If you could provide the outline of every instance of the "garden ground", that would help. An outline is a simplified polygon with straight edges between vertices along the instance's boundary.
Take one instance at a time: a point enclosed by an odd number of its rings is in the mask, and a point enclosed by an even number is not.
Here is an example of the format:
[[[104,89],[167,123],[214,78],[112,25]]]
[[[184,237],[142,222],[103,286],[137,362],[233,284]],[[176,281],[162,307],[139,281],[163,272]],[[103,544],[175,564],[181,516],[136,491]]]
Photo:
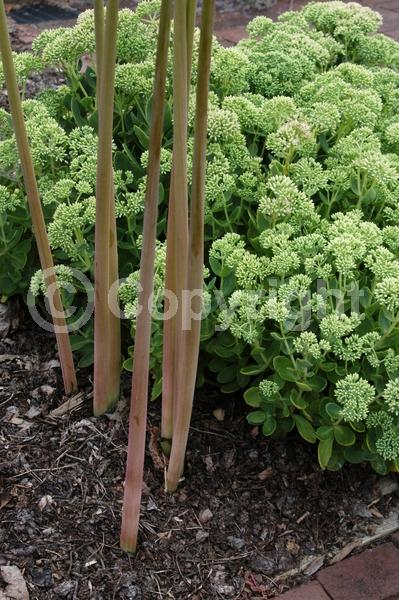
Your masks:
[[[0,501],[0,565],[18,566],[29,588],[31,600],[58,599],[175,599],[214,600],[222,598],[269,599],[313,577],[322,567],[348,554],[348,543],[386,535],[397,527],[399,506],[398,485],[392,477],[382,479],[363,466],[345,468],[339,473],[321,472],[314,451],[293,437],[284,443],[269,442],[246,424],[240,399],[221,399],[217,391],[208,389],[197,400],[188,452],[185,478],[176,496],[168,496],[163,491],[164,464],[158,448],[159,405],[151,403],[148,422],[149,437],[147,450],[139,552],[135,559],[126,555],[118,547],[127,432],[129,377],[125,378],[122,398],[114,414],[100,419],[92,418],[89,373],[80,373],[81,394],[64,404],[52,339],[27,322],[0,342],[0,445],[3,449],[0,466],[1,490]],[[384,600],[386,596],[349,596],[345,599]],[[388,546],[390,561],[397,557]],[[307,591],[306,600],[318,599]],[[330,596],[335,600],[344,596]]]

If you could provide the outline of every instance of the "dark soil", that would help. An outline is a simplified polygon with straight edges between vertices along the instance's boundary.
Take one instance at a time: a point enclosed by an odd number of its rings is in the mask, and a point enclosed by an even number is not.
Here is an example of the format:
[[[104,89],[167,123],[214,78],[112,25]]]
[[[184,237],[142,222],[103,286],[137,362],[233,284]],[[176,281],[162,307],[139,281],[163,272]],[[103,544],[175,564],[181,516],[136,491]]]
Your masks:
[[[272,597],[310,575],[351,539],[371,533],[397,502],[395,496],[381,494],[377,476],[364,466],[346,468],[338,473],[322,473],[318,467],[313,449],[292,437],[284,443],[267,440],[246,425],[243,406],[239,399],[222,399],[204,392],[197,398],[189,444],[185,477],[176,496],[163,493],[163,459],[158,448],[159,404],[154,402],[149,407],[147,449],[139,551],[135,559],[121,552],[118,545],[127,436],[129,377],[124,378],[122,399],[114,413],[99,419],[91,417],[90,372],[79,373],[83,403],[62,417],[54,418],[50,412],[64,402],[52,337],[27,325],[0,343],[0,564],[18,565],[30,589],[31,599],[173,599],[214,600],[222,598],[259,600]],[[285,574],[294,568],[294,577]],[[218,419],[212,413],[218,407]]]

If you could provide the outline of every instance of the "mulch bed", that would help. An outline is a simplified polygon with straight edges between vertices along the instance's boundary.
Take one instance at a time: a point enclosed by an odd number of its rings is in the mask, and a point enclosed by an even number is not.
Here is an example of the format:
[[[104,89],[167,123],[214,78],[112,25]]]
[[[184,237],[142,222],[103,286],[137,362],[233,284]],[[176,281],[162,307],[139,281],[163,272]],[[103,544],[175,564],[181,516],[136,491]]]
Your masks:
[[[164,462],[158,446],[159,402],[149,404],[148,435],[139,553],[131,558],[118,548],[127,436],[129,377],[124,377],[122,398],[114,413],[99,419],[91,417],[90,372],[79,373],[83,402],[73,411],[57,418],[50,413],[64,402],[52,337],[27,323],[0,343],[0,565],[11,564],[20,567],[33,599],[176,599],[211,600],[223,598],[251,600],[270,598],[308,578],[338,550],[355,537],[371,534],[397,503],[396,492],[381,494],[381,480],[365,466],[348,467],[337,473],[320,472],[313,448],[292,437],[285,442],[269,441],[245,423],[245,408],[239,398],[222,398],[213,392],[201,390],[196,402],[188,450],[185,477],[176,496],[164,494]],[[386,478],[383,482],[392,488],[393,480]]]

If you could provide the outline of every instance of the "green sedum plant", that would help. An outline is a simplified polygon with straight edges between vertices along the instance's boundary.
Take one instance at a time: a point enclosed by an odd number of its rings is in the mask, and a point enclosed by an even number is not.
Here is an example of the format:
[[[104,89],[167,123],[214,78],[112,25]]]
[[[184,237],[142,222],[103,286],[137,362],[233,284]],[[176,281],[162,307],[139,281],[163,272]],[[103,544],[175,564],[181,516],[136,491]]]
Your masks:
[[[330,220],[319,219],[313,203],[308,203],[297,191],[297,197],[291,195],[291,206],[287,208],[287,195],[276,218],[276,198],[261,201],[257,212],[258,232],[255,248],[248,248],[237,234],[228,234],[213,244],[210,253],[212,267],[222,280],[234,277],[234,289],[229,295],[225,306],[218,311],[217,322],[221,330],[207,345],[207,352],[217,355],[209,366],[233,389],[249,384],[237,378],[237,365],[242,376],[256,377],[258,383],[245,391],[244,397],[253,410],[248,416],[249,424],[261,426],[264,435],[283,435],[296,428],[304,440],[317,444],[322,468],[338,469],[346,462],[361,462],[367,459],[380,474],[396,468],[399,456],[397,443],[398,427],[395,400],[398,389],[397,380],[399,305],[397,293],[399,265],[392,242],[392,226],[380,227],[365,219],[359,210],[334,213]],[[234,345],[241,340],[241,364],[237,360]],[[272,230],[266,223],[272,218],[278,219]],[[275,176],[276,183],[282,183],[282,176]],[[296,207],[296,197],[303,201]]]
[[[399,375],[398,296],[399,260],[399,44],[378,32],[382,20],[377,12],[354,2],[312,2],[299,11],[283,13],[276,22],[258,16],[248,26],[248,37],[232,48],[224,48],[214,40],[210,79],[204,232],[207,306],[201,332],[200,369],[196,384],[216,385],[225,393],[244,393],[251,410],[249,420],[267,435],[284,435],[295,429],[307,440],[318,445],[321,467],[335,470],[346,462],[368,461],[379,473],[397,469],[399,424],[395,406]],[[66,85],[45,91],[22,104],[55,262],[78,269],[93,279],[96,164],[98,109],[96,94],[95,34],[93,10],[84,12],[74,28],[43,32],[34,43],[32,54],[17,55],[17,73],[22,85],[31,74],[53,65],[66,77]],[[121,278],[128,278],[119,295],[128,315],[127,328],[136,333],[135,308],[149,149],[153,80],[160,1],[143,0],[136,9],[119,11],[113,138],[114,182]],[[0,110],[0,260],[9,270],[0,269],[0,296],[24,292],[38,266],[9,114]],[[155,286],[161,299],[165,272],[166,221],[172,163],[172,87],[173,55],[170,51],[160,169]],[[155,398],[162,389],[162,321],[153,320],[150,366],[155,382],[152,393]],[[194,139],[195,97],[189,93],[187,177],[192,185]],[[84,364],[92,358],[92,323],[71,339]],[[198,63],[199,31],[194,32],[193,64]],[[125,350],[125,367],[131,368],[133,348]],[[196,83],[198,72],[194,65],[190,83]],[[72,302],[83,303],[79,288]],[[156,305],[162,314],[162,299]]]

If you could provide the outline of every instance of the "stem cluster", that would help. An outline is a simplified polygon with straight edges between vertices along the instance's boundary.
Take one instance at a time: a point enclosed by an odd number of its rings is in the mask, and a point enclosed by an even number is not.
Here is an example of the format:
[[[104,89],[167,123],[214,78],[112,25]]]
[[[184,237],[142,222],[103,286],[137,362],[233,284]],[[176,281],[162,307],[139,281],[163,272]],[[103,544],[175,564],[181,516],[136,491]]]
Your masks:
[[[167,240],[165,312],[169,309],[168,294],[177,299],[177,311],[173,318],[164,320],[162,435],[164,448],[171,453],[166,482],[167,491],[174,491],[182,474],[191,416],[198,361],[201,321],[191,315],[201,314],[203,279],[204,211],[208,97],[214,11],[214,0],[203,0],[199,55],[194,142],[193,173],[190,206],[189,199],[187,164],[188,144],[188,104],[190,88],[196,2],[192,0],[183,0],[174,4],[173,91],[173,116],[174,126],[173,167],[170,190]],[[121,546],[128,551],[136,552],[144,461],[151,327],[151,313],[147,306],[153,290],[153,283],[160,159],[170,21],[172,9],[171,0],[163,0],[160,19],[149,153],[148,177],[141,263],[139,306],[143,308],[138,316],[133,366],[132,399],[129,432],[129,440],[121,539]],[[193,307],[187,306],[186,297],[194,292]]]

